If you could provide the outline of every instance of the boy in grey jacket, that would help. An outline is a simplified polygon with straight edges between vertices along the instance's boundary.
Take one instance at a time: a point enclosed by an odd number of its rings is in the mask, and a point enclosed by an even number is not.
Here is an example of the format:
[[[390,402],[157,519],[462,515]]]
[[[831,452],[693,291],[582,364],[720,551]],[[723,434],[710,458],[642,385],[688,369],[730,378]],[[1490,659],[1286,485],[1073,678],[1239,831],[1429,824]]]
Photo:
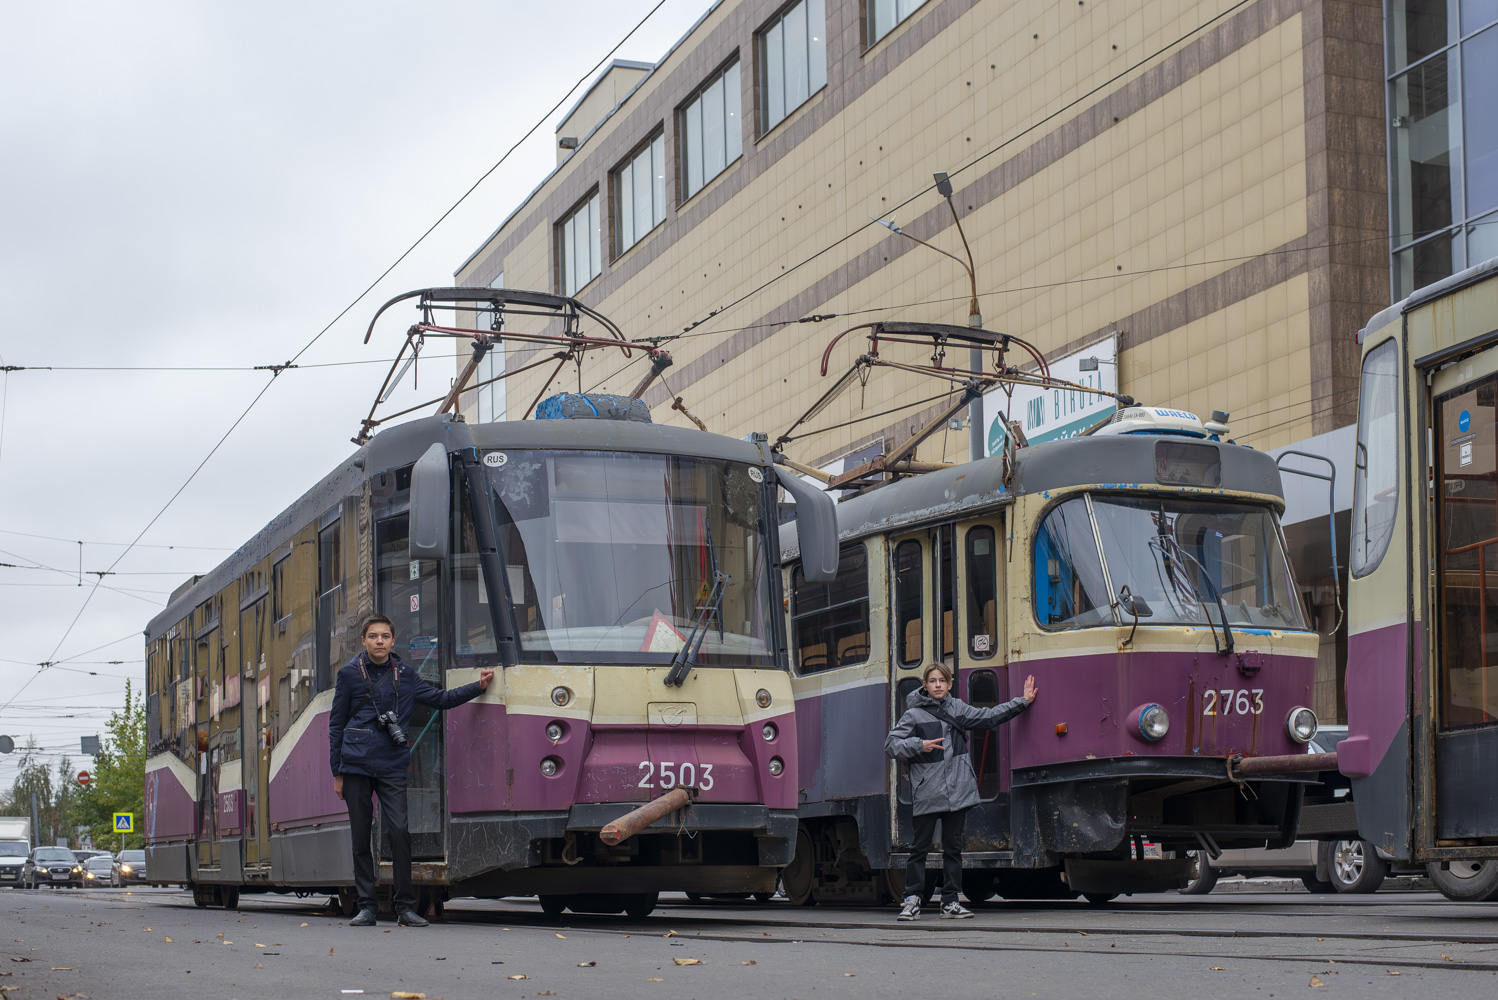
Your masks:
[[[1026,678],[1023,695],[992,708],[975,708],[950,695],[953,673],[944,663],[934,662],[925,667],[924,688],[911,692],[907,699],[907,709],[887,737],[885,751],[890,758],[909,761],[914,832],[906,875],[905,897],[898,920],[918,920],[924,892],[926,858],[940,820],[944,867],[941,916],[960,920],[973,914],[959,903],[966,811],[979,802],[979,792],[965,734],[967,730],[992,729],[1023,712],[1035,699],[1038,692],[1033,675]]]

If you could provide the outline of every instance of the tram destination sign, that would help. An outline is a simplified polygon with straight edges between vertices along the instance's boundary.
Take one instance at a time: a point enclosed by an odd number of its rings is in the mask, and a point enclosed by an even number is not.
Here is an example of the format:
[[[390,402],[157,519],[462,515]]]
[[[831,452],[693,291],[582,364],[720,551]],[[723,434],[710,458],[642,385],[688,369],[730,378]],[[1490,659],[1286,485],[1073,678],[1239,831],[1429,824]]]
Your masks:
[[[1075,436],[1117,411],[1114,397],[1074,390],[1043,388],[1021,385],[1015,387],[1011,398],[1001,388],[985,393],[983,407],[988,455],[997,455],[1003,450],[1007,434],[1000,418],[1001,411],[1018,421],[1029,443],[1036,444]],[[1051,376],[1064,381],[1113,392],[1117,391],[1117,335],[1113,334],[1075,352],[1050,361]],[[1097,358],[1096,370],[1082,371],[1083,359]]]

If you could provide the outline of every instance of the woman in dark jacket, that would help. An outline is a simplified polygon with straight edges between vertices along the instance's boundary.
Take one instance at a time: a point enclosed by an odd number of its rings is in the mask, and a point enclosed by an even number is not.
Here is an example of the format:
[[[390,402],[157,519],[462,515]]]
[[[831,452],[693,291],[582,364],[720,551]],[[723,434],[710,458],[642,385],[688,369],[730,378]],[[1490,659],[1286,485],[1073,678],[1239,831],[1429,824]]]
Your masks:
[[[978,788],[965,734],[969,730],[994,728],[1024,711],[1038,694],[1033,675],[1026,678],[1023,695],[992,708],[975,708],[950,695],[952,672],[944,663],[934,662],[925,667],[924,686],[907,696],[907,709],[886,739],[885,752],[891,758],[909,761],[914,832],[906,873],[905,897],[898,920],[918,920],[924,891],[926,855],[934,840],[937,822],[941,822],[944,869],[941,917],[961,920],[973,915],[958,902],[967,810],[979,802]]]

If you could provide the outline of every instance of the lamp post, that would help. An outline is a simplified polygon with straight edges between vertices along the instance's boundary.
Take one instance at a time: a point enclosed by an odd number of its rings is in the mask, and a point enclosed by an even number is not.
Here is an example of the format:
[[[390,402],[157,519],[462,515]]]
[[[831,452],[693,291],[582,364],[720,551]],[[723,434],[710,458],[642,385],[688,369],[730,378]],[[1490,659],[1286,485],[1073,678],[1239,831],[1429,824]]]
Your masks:
[[[926,241],[907,233],[892,222],[881,219],[874,220],[897,234],[905,237],[957,262],[967,272],[970,282],[970,295],[968,327],[981,330],[983,321],[978,300],[974,259],[953,200],[954,189],[947,172],[940,171],[933,174],[937,190],[947,203],[966,253],[966,261]],[[969,431],[969,460],[974,461],[986,457],[986,452],[983,429],[983,404],[981,396],[970,403],[968,409]],[[981,371],[984,362],[982,349],[973,346],[970,350],[970,371]]]

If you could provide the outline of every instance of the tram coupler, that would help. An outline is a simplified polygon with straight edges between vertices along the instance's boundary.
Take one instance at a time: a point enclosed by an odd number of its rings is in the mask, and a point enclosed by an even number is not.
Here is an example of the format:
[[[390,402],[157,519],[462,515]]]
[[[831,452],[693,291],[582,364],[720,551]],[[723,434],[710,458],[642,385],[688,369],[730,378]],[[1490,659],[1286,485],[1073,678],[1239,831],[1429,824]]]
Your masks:
[[[1336,752],[1254,757],[1233,757],[1228,759],[1228,774],[1230,779],[1246,778],[1256,776],[1312,773],[1338,770],[1338,756]]]
[[[645,829],[658,820],[677,810],[688,806],[697,793],[695,788],[678,787],[605,825],[600,832],[600,837],[606,845],[614,846]]]

